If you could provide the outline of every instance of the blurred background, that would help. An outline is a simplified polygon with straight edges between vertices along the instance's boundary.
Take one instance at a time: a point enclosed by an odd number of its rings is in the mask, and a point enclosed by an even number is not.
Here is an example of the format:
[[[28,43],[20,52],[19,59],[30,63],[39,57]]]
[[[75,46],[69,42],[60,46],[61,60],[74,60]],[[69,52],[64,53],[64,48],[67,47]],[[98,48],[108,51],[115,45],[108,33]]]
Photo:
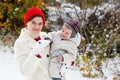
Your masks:
[[[82,39],[81,43],[78,47],[78,54],[76,58],[76,64],[79,68],[80,66],[80,71],[85,70],[89,71],[89,74],[85,75],[82,76],[92,77],[99,76],[94,73],[93,75],[91,72],[92,65],[88,65],[90,64],[94,64],[94,68],[98,71],[100,72],[102,70],[101,67],[103,61],[108,67],[107,61],[108,63],[108,59],[120,58],[120,0],[0,0],[0,54],[9,53],[14,54],[13,47],[15,41],[18,36],[19,36],[21,28],[25,27],[24,26],[23,21],[26,10],[34,6],[34,7],[38,7],[44,12],[46,20],[46,24],[43,30],[43,31],[48,32],[59,30],[61,29],[63,23],[68,20],[71,19],[77,19],[81,22],[81,26],[80,33],[82,35]],[[82,63],[87,66],[81,67],[80,63]],[[118,64],[118,62],[117,62],[112,65],[114,65]],[[116,66],[120,67],[120,64]],[[101,74],[103,75],[102,71]],[[95,60],[92,59],[95,58]],[[117,70],[120,71],[120,69]]]

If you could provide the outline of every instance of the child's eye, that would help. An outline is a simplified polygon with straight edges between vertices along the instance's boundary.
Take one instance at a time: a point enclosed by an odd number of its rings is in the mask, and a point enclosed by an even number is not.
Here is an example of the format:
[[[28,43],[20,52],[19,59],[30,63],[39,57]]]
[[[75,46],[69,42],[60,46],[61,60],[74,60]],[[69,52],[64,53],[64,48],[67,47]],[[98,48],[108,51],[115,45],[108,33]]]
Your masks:
[[[67,31],[66,34],[68,34]]]
[[[61,31],[64,32],[64,30]]]

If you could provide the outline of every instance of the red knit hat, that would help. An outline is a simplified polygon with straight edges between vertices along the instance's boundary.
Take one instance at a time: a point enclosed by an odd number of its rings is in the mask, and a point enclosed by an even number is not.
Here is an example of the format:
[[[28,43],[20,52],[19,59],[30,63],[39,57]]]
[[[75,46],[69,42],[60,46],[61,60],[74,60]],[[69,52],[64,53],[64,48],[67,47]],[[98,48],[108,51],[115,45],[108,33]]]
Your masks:
[[[44,13],[38,8],[32,7],[34,8],[31,8],[27,11],[25,16],[24,19],[24,25],[26,25],[29,20],[34,16],[38,16],[42,17],[43,21],[43,25],[44,27],[45,23]]]
[[[80,31],[80,22],[76,19],[72,20],[69,20],[69,21],[65,23],[68,24],[76,33]]]
[[[80,24],[79,20],[75,19],[74,20],[70,20],[64,23],[66,26],[67,27],[71,29],[72,29],[72,33],[71,37],[74,37],[79,31],[80,33]]]

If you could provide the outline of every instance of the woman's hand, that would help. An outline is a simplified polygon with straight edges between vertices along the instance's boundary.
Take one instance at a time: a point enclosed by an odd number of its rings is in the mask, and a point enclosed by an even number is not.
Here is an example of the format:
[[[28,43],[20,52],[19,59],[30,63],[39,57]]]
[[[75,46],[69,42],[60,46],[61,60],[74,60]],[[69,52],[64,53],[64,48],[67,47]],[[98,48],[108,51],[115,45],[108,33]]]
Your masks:
[[[32,53],[36,55],[39,54],[40,54],[44,47],[48,46],[50,42],[49,40],[39,40],[35,46],[33,48]]]

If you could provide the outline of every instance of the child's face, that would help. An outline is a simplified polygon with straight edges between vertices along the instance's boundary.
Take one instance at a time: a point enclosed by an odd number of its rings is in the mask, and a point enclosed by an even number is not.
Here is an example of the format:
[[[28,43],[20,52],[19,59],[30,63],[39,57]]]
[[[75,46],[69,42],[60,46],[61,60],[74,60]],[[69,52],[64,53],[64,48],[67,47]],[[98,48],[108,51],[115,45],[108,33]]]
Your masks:
[[[72,30],[68,28],[64,25],[62,27],[62,31],[61,35],[62,39],[66,40],[70,39],[72,32]]]

